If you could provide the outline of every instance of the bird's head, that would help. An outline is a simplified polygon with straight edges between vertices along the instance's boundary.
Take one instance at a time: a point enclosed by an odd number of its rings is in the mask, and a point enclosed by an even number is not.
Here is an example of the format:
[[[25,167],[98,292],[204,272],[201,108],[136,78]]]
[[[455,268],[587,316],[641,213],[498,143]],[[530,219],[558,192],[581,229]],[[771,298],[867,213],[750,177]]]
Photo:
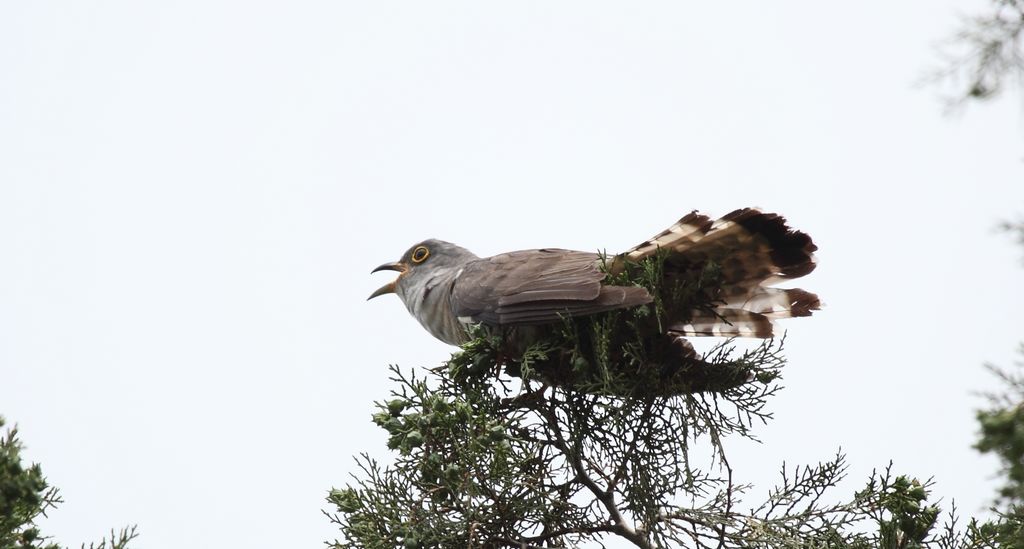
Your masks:
[[[405,293],[404,289],[425,284],[437,274],[460,268],[469,260],[476,259],[475,255],[463,248],[452,243],[434,239],[428,239],[409,248],[397,262],[383,264],[370,271],[373,273],[384,270],[396,271],[400,273],[396,279],[373,292],[368,299],[372,299],[378,296],[390,293],[396,293],[404,300]]]

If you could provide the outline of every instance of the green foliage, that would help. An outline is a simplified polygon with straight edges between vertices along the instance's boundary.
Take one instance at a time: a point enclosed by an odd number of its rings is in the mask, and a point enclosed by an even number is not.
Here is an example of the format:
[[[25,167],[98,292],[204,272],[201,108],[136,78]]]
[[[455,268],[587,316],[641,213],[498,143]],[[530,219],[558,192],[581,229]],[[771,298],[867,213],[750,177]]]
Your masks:
[[[1010,233],[1014,236],[1018,244],[1024,247],[1024,219],[1019,219],[1014,222],[1008,221],[1002,222],[999,226],[1000,230]]]
[[[901,548],[916,549],[924,546],[940,514],[940,509],[935,505],[925,505],[928,495],[927,487],[930,482],[922,483],[916,479],[912,479],[902,475],[892,479],[889,468],[884,475],[873,475],[864,489],[856,493],[856,500],[871,510],[872,517],[878,526],[877,545],[883,548]]]
[[[60,545],[41,535],[35,521],[62,501],[56,488],[49,486],[38,463],[25,468],[20,454],[23,447],[17,436],[17,428],[6,429],[0,439],[0,549],[59,549]],[[112,531],[109,540],[105,539],[97,544],[91,543],[88,549],[125,549],[130,541],[136,537],[135,526],[116,533]],[[4,427],[5,421],[0,416],[0,428]]]
[[[975,446],[980,452],[996,454],[1002,465],[1002,475],[1006,482],[999,489],[999,502],[1005,505],[1024,506],[1024,376],[1019,372],[1024,366],[1024,360],[1017,364],[1017,371],[1004,370],[988,364],[987,368],[1003,381],[1005,387],[1002,393],[993,393],[988,395],[989,407],[976,413],[980,428],[980,437]],[[1019,351],[1024,357],[1024,344]]]
[[[1001,508],[998,520],[980,525],[972,524],[975,538],[987,542],[984,546],[1013,547],[1024,547],[1024,376],[1020,373],[1024,366],[1024,360],[1017,362],[1015,371],[1007,370],[990,365],[985,366],[1000,378],[1004,386],[1001,392],[988,394],[989,407],[976,413],[981,433],[974,447],[981,452],[995,454],[1000,460],[1003,485],[999,487],[997,501]],[[1019,351],[1024,357],[1024,344]]]
[[[957,105],[969,101],[986,100],[997,96],[1014,81],[1019,86],[1024,83],[1024,0],[989,0],[987,7],[980,14],[962,18],[960,28],[952,38],[948,40],[940,52],[944,58],[945,67],[933,73],[932,79],[948,86],[951,90],[948,100],[951,105]]]
[[[961,545],[956,547],[975,548],[1006,548],[1019,549],[1024,548],[1024,511],[1014,505],[1006,513],[998,513],[996,519],[982,523],[974,519],[969,522],[965,533],[960,536]]]
[[[754,394],[747,385],[724,392],[636,398],[587,393],[526,378],[515,379],[492,369],[469,374],[460,368],[473,362],[462,359],[418,377],[392,366],[396,389],[370,419],[388,434],[387,446],[395,452],[394,464],[385,466],[365,454],[357,460],[360,470],[350,485],[331,491],[328,497],[336,512],[327,514],[344,535],[331,545],[336,548],[447,547],[574,547],[617,536],[639,547],[812,548],[884,549],[1014,547],[1021,530],[1019,516],[1005,516],[988,523],[971,522],[959,529],[953,512],[940,528],[940,508],[928,499],[931,484],[885,470],[872,475],[866,485],[845,501],[836,493],[847,469],[842,454],[815,466],[782,467],[780,482],[762,503],[748,506],[753,487],[735,482],[722,443],[727,436],[753,437],[750,428],[769,419],[762,406],[776,388],[764,387]],[[756,361],[780,361],[773,343]]]
[[[756,382],[718,394],[688,394],[666,398],[618,398],[549,385],[528,376],[517,380],[497,372],[493,363],[484,371],[473,370],[472,349],[490,349],[478,340],[447,366],[420,378],[392,368],[398,388],[389,400],[379,403],[371,420],[388,434],[387,446],[398,453],[393,467],[384,467],[364,454],[358,462],[362,472],[353,485],[331,492],[328,498],[340,514],[332,517],[345,531],[346,540],[334,542],[336,547],[420,547],[511,546],[579,543],[602,533],[667,544],[678,536],[670,526],[680,517],[703,516],[704,512],[675,503],[680,494],[717,501],[731,497],[722,480],[690,464],[690,443],[698,438],[709,440],[720,454],[720,440],[729,433],[743,433],[768,417],[761,409],[765,397],[778,387]],[[777,366],[778,345],[770,343],[744,355],[751,361]],[[625,514],[644,524],[634,527]],[[718,350],[725,357],[732,349]]]
[[[988,408],[976,411],[980,432],[974,447],[982,453],[992,453],[1000,459],[1003,484],[998,489],[996,503],[1001,508],[993,510],[997,513],[997,519],[982,524],[972,520],[968,527],[969,540],[973,543],[972,547],[1005,547],[1024,548],[1024,373],[1024,360],[1018,360],[1013,370],[1003,369],[987,363],[986,368],[1000,379],[1003,387],[1001,391],[987,394]],[[1016,234],[1019,243],[1024,245],[1024,221],[1013,222],[1003,222],[1002,229]],[[1019,347],[1019,352],[1024,358],[1024,343]],[[1021,16],[1024,19],[1024,4],[1020,4]]]
[[[48,486],[39,465],[34,464],[25,469],[20,456],[22,446],[17,436],[16,427],[5,431],[0,443],[0,549],[54,549],[58,547],[41,536],[35,524],[36,518],[61,501],[56,490]],[[0,428],[4,428],[4,420],[0,417]]]

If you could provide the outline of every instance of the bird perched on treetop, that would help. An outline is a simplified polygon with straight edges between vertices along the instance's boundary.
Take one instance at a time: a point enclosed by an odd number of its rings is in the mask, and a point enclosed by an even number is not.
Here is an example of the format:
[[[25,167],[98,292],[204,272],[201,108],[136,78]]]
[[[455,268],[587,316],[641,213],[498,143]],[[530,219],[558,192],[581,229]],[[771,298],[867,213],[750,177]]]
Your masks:
[[[369,299],[388,293],[396,293],[412,315],[435,337],[454,346],[468,341],[467,326],[481,323],[492,328],[550,324],[562,319],[645,305],[656,300],[649,289],[634,284],[616,285],[613,278],[631,266],[663,253],[662,278],[670,284],[712,264],[718,268],[717,281],[705,306],[685,311],[667,307],[663,324],[664,333],[676,336],[740,336],[764,338],[773,336],[773,319],[808,316],[821,307],[817,295],[800,289],[774,288],[772,284],[806,275],[816,267],[812,253],[817,249],[808,235],[788,227],[783,216],[750,208],[739,209],[715,221],[694,211],[664,231],[624,253],[606,258],[597,253],[556,249],[523,250],[482,258],[452,243],[431,239],[412,246],[397,262],[382,264],[371,272],[386,270],[399,271],[398,278],[373,292]]]

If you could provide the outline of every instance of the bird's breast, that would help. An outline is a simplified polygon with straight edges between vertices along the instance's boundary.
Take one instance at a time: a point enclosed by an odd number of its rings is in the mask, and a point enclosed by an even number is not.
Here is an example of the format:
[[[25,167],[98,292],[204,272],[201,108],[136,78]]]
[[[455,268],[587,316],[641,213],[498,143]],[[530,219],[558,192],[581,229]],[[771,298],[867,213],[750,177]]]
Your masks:
[[[421,285],[405,289],[400,295],[411,315],[418,320],[425,329],[438,339],[452,345],[461,345],[469,340],[465,325],[454,315],[451,306],[451,286],[458,273],[439,273]]]

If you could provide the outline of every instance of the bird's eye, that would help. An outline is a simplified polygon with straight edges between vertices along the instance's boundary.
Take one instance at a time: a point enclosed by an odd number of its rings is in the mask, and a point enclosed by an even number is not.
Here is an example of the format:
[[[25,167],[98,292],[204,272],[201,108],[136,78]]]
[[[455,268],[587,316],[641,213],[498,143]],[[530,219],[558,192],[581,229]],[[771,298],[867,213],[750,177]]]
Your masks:
[[[414,249],[412,253],[411,258],[414,263],[421,263],[427,259],[429,255],[429,251],[427,247],[423,246],[419,246]]]

